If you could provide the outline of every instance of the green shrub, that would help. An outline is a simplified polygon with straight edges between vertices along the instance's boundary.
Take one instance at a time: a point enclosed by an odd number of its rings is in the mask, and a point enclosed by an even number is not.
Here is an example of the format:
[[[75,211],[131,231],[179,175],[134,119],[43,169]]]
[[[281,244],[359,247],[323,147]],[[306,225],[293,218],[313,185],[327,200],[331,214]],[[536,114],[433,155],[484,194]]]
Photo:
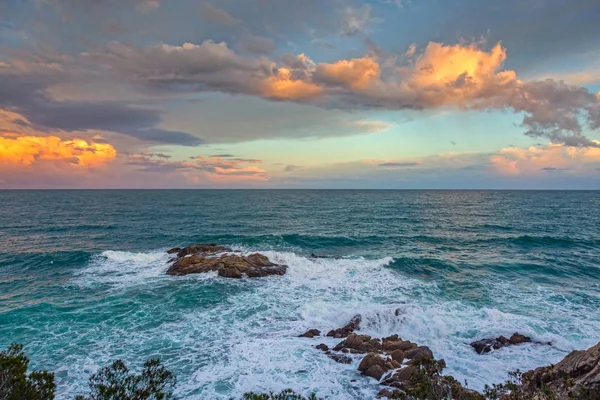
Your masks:
[[[89,379],[89,383],[90,393],[85,396],[78,396],[75,400],[164,400],[173,399],[173,392],[176,382],[174,374],[164,367],[159,359],[153,359],[146,362],[140,375],[136,375],[130,372],[122,360],[115,361],[111,366],[102,368],[98,373],[92,375]]]
[[[27,370],[29,365],[29,359],[23,354],[23,346],[18,344],[13,344],[6,350],[0,352],[0,400],[50,400],[54,398],[55,388],[54,375],[46,371],[35,371],[27,374]]]

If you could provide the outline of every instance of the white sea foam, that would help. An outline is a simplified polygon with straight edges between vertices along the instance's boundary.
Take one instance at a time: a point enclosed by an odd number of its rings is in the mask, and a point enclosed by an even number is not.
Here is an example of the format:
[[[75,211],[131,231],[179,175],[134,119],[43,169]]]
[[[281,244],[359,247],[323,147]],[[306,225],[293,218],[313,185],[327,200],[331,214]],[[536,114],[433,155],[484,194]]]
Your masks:
[[[139,319],[128,334],[109,325],[103,326],[102,336],[93,348],[93,356],[101,366],[117,354],[127,360],[137,360],[143,355],[159,355],[178,375],[178,396],[187,399],[228,399],[250,391],[276,391],[289,388],[305,393],[316,391],[319,396],[332,399],[373,399],[379,388],[376,380],[358,375],[359,355],[350,365],[336,363],[313,346],[322,342],[333,347],[339,340],[324,337],[309,339],[296,337],[308,329],[316,328],[324,332],[342,326],[355,314],[363,316],[360,332],[379,337],[397,333],[402,337],[430,347],[438,358],[445,358],[448,372],[461,381],[466,379],[472,388],[481,389],[485,383],[501,382],[509,371],[518,368],[525,370],[558,361],[571,349],[588,347],[597,341],[596,332],[600,331],[600,319],[591,317],[588,309],[574,310],[565,302],[564,309],[548,300],[554,295],[549,289],[541,288],[534,295],[508,291],[503,282],[489,282],[489,290],[498,300],[498,308],[479,307],[474,303],[446,299],[443,292],[435,283],[409,278],[387,267],[393,259],[310,259],[291,252],[261,251],[275,262],[288,264],[287,275],[255,279],[231,280],[212,276],[172,277],[164,275],[168,258],[164,252],[134,253],[108,251],[95,258],[76,278],[80,284],[107,285],[130,291],[141,285],[165,294],[157,304],[150,304],[135,316]],[[468,344],[475,339],[511,334],[516,331],[532,336],[536,340],[553,342],[553,346],[528,344],[506,348],[484,355],[477,355]],[[224,296],[219,302],[182,308],[180,303],[168,303],[211,288]],[[79,367],[90,367],[90,354],[72,357],[69,371],[61,371],[72,377]],[[160,324],[152,324],[152,311],[168,315]],[[83,388],[86,383],[79,380],[68,389],[69,394]],[[536,307],[536,313],[527,308]]]

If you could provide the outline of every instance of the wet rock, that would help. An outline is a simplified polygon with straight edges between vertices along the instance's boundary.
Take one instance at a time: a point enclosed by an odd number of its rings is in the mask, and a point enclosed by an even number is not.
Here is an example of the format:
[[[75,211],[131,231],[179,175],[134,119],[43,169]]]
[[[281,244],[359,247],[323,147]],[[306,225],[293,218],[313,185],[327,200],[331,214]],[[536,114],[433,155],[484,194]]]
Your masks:
[[[387,352],[392,352],[398,350],[406,351],[417,348],[417,344],[413,343],[409,341],[404,341],[396,336],[397,337],[383,338],[383,350]]]
[[[434,358],[433,353],[427,346],[420,346],[418,347],[413,349],[407,350],[404,354],[405,358],[412,360],[432,359]]]
[[[391,358],[399,363],[402,363],[405,357],[405,353],[401,350],[396,350],[391,353]]]
[[[199,244],[177,250],[177,258],[167,271],[167,275],[175,275],[180,276],[190,274],[217,271],[219,276],[230,278],[255,277],[262,277],[272,275],[282,275],[286,273],[287,266],[273,263],[265,256],[258,253],[247,255],[231,254],[235,252],[228,248],[214,244]],[[174,253],[176,249],[170,250]]]
[[[554,366],[543,367],[527,372],[523,376],[523,386],[522,390],[524,394],[539,393],[542,388],[553,391],[559,400],[576,399],[600,399],[600,342],[597,345],[587,350],[574,351],[570,353],[562,360]]]
[[[350,322],[344,326],[344,327],[329,331],[326,336],[337,338],[343,338],[348,337],[348,335],[358,329],[361,321],[361,315],[357,315],[352,318]]]
[[[508,340],[511,345],[529,342],[532,342],[532,339],[529,337],[522,335],[518,333],[514,333],[510,338],[509,340]]]
[[[410,365],[405,367],[398,370],[389,377],[385,379],[382,383],[383,385],[390,386],[398,388],[401,388],[410,382],[410,378],[419,370],[414,366]]]
[[[348,356],[341,354],[334,353],[330,352],[326,353],[330,358],[339,363],[344,364],[351,364],[353,359]]]
[[[319,330],[315,329],[311,329],[298,337],[301,337],[312,338],[316,336],[320,336],[321,332]]]
[[[318,349],[326,352],[329,351],[329,347],[326,344],[322,343],[316,346],[317,350]]]
[[[340,259],[343,257],[339,256],[335,256],[319,255],[312,253],[309,257],[309,258],[314,259]]]
[[[518,344],[529,342],[533,342],[531,338],[518,333],[514,333],[508,340],[505,336],[500,336],[494,339],[484,339],[473,342],[470,344],[475,350],[479,354],[489,353],[490,351],[499,349],[503,347]]]
[[[400,391],[387,388],[380,390],[377,395],[377,398],[398,398],[397,396],[399,395]]]
[[[178,252],[182,249],[177,247],[175,248],[173,248],[167,251],[167,254],[173,254],[180,253]]]
[[[359,371],[364,375],[372,377],[379,381],[386,372],[400,367],[401,364],[389,358],[384,357],[376,353],[368,353],[363,359],[359,365]]]
[[[343,351],[345,350],[354,353],[364,354],[372,352],[377,353],[382,352],[382,345],[380,339],[373,339],[367,335],[359,335],[352,333],[348,335],[347,339],[337,344],[334,348],[335,351]]]

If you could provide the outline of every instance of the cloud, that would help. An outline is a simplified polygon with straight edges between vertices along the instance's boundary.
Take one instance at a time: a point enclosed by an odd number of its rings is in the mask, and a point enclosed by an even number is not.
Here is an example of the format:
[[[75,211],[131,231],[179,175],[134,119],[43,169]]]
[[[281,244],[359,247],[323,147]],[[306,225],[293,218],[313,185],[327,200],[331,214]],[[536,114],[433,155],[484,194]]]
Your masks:
[[[361,59],[343,60],[330,64],[326,63],[317,64],[313,78],[317,82],[337,86],[345,86],[351,89],[355,89],[360,90],[365,89],[380,77],[380,69],[379,65],[375,60],[368,58],[359,58]]]
[[[226,160],[216,157],[203,157],[205,156],[192,157],[190,161],[171,161],[163,157],[159,157],[155,154],[141,153],[143,154],[128,154],[125,163],[127,165],[138,167],[137,171],[156,173],[171,173],[175,172],[182,173],[198,178],[197,183],[202,177],[217,180],[220,182],[240,180],[245,181],[251,180],[262,181],[269,180],[265,170],[254,165],[262,162],[262,160],[248,159],[230,159]]]
[[[402,168],[418,166],[421,164],[417,162],[384,162],[386,163],[382,163],[378,164],[379,167],[390,168]]]
[[[213,6],[211,3],[206,2],[202,4],[201,3],[200,8],[201,15],[206,21],[216,22],[224,26],[229,27],[233,27],[239,25],[241,21],[233,17],[226,12]]]
[[[136,0],[136,8],[141,11],[147,12],[154,11],[160,7],[160,4],[158,0]]]
[[[143,48],[117,43],[112,44],[104,50],[90,55],[94,60],[114,68],[137,84],[169,91],[212,91],[252,95],[270,99],[312,103],[319,106],[352,109],[366,109],[379,108],[394,110],[410,109],[417,110],[451,107],[464,110],[511,110],[524,116],[522,122],[526,134],[533,137],[545,137],[556,143],[578,146],[596,146],[584,134],[585,129],[594,130],[600,128],[600,106],[597,96],[587,89],[552,80],[536,81],[520,81],[514,71],[501,69],[506,58],[506,50],[499,42],[488,51],[482,50],[477,44],[463,45],[446,45],[431,42],[420,53],[414,49],[398,56],[383,58],[374,55],[328,63],[315,63],[306,55],[285,55],[279,60],[239,56],[223,42],[206,41],[199,45],[187,43],[181,46],[161,45]]]
[[[96,168],[107,164],[114,160],[117,154],[116,149],[109,143],[97,143],[76,138],[67,141],[55,136],[18,136],[16,137],[0,137],[0,165],[27,168],[49,163],[70,165],[80,168]]]
[[[600,148],[596,147],[579,148],[560,144],[548,144],[550,145],[540,147],[518,148],[513,147],[500,149],[495,155],[491,156],[490,161],[498,172],[505,175],[535,175],[542,171],[584,171],[592,167],[600,164]],[[600,141],[595,141],[594,145],[600,145]]]
[[[282,169],[286,172],[291,172],[296,171],[304,167],[296,165],[293,165],[289,164],[291,165],[286,165],[284,169]]]
[[[245,35],[238,44],[241,49],[247,52],[255,54],[264,55],[268,55],[274,52],[276,48],[275,40],[269,38],[265,38],[252,35]]]
[[[204,143],[201,139],[184,132],[166,130],[156,127],[161,123],[162,112],[155,109],[136,106],[127,102],[117,101],[85,101],[57,100],[48,93],[48,87],[62,80],[69,79],[69,71],[59,63],[51,63],[43,58],[38,62],[28,62],[21,60],[14,60],[10,68],[0,70],[0,110],[19,114],[37,130],[61,130],[69,132],[92,130],[117,132],[154,143],[174,144],[194,146]]]
[[[229,158],[236,157],[232,154],[212,154],[214,155],[210,155],[210,157],[221,158]]]
[[[371,4],[364,4],[359,8],[357,7],[347,6],[341,9],[339,13],[340,15],[340,34],[347,36],[353,36],[367,32],[368,25],[377,21],[371,14]]]

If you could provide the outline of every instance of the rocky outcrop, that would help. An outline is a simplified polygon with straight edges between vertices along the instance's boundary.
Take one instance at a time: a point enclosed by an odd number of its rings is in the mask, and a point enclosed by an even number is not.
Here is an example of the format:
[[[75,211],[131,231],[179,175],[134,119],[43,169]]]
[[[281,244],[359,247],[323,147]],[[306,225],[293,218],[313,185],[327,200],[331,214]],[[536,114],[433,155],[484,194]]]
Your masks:
[[[500,336],[494,339],[484,339],[473,342],[470,344],[475,350],[479,354],[489,353],[490,351],[500,349],[500,348],[512,345],[532,342],[531,338],[518,333],[514,333],[508,340],[505,336]]]
[[[546,367],[542,367],[525,373],[522,378],[523,383],[522,392],[528,395],[538,393],[543,390],[553,392],[559,400],[568,399],[583,399],[587,400],[600,399],[600,342],[597,345],[587,350],[574,351],[569,354],[561,361],[555,365]]]
[[[342,338],[346,337],[353,332],[358,329],[361,321],[361,315],[357,315],[352,318],[350,322],[344,326],[344,327],[329,331],[326,336],[337,338]]]
[[[271,275],[282,275],[286,273],[287,266],[273,263],[264,255],[257,253],[246,255],[242,255],[232,249],[214,244],[198,244],[184,248],[175,248],[168,251],[169,254],[177,254],[172,264],[167,271],[167,275],[175,275],[179,276],[198,273],[204,273],[213,271],[217,271],[219,276],[230,278],[255,277],[263,277]]]
[[[311,329],[298,337],[301,337],[312,338],[316,336],[320,336],[321,332],[317,329]]]

